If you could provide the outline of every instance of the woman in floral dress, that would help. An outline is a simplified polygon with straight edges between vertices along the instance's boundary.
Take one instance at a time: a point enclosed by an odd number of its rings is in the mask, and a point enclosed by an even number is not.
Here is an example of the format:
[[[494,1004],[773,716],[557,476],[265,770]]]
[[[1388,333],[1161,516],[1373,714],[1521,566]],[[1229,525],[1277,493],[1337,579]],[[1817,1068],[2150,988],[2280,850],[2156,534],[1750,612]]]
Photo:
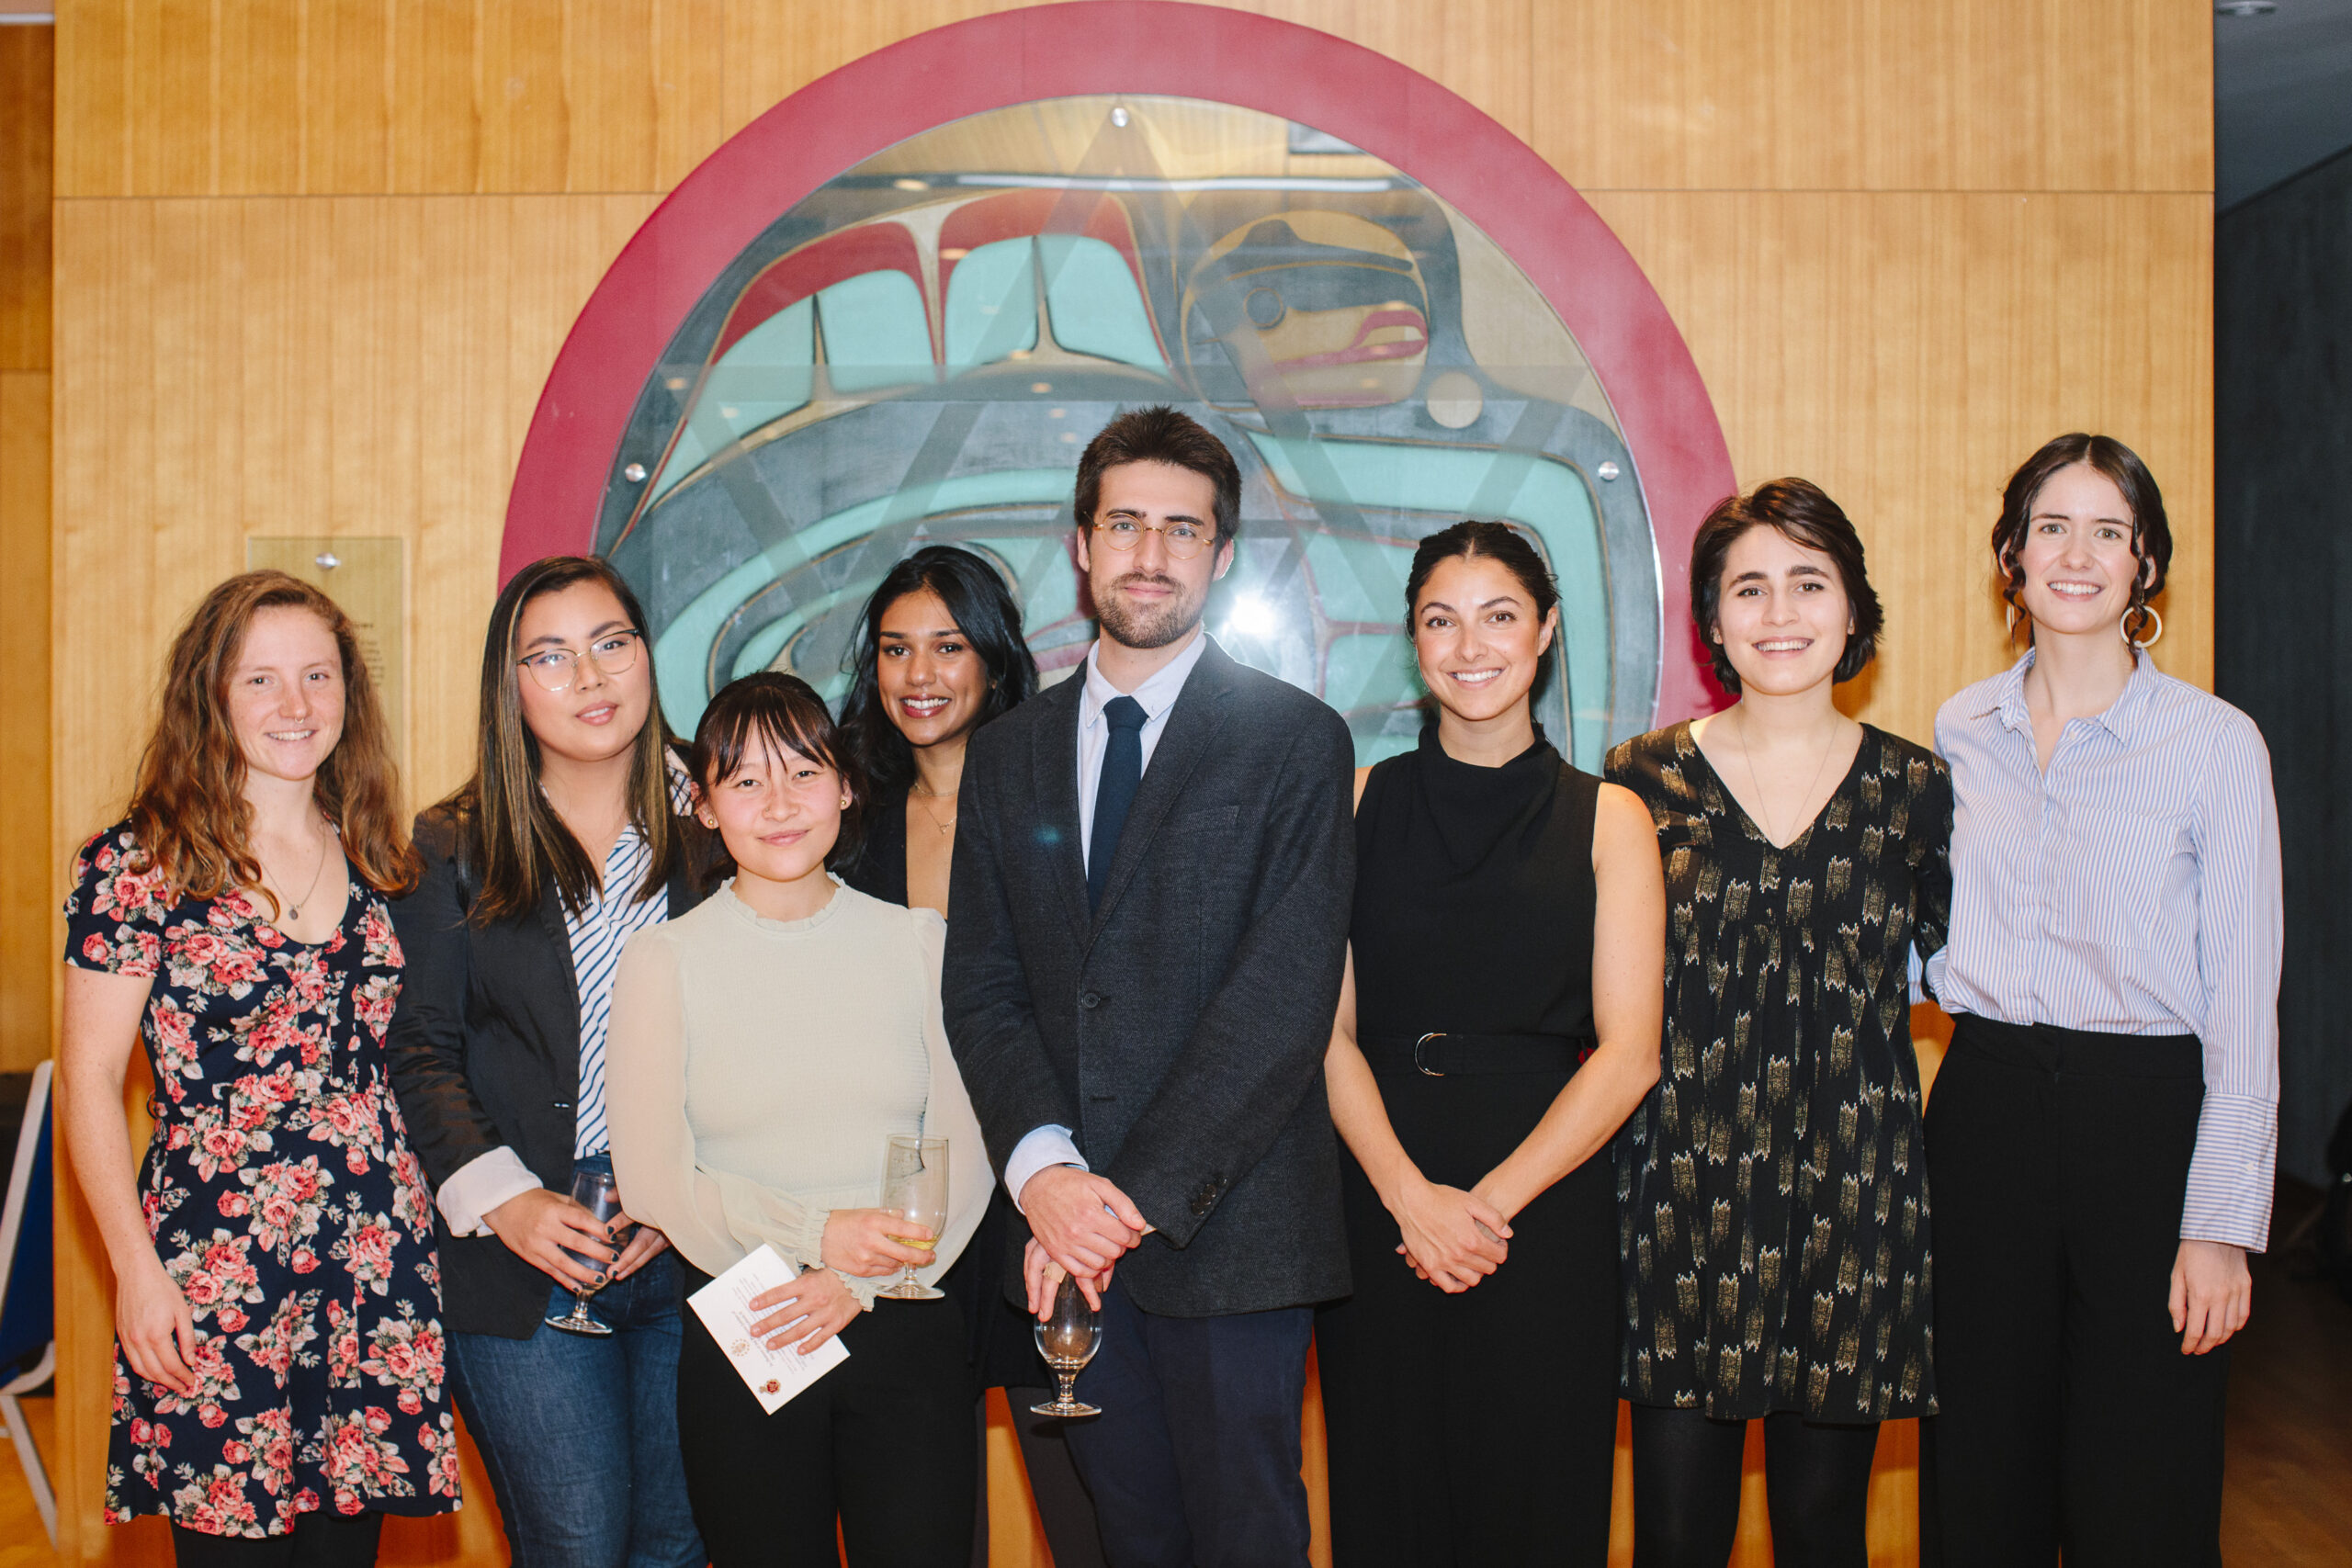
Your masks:
[[[59,1101],[62,1133],[113,1265],[118,1342],[106,1504],[108,1521],[167,1514],[180,1564],[371,1564],[384,1515],[441,1514],[459,1503],[454,1427],[443,1393],[443,1335],[428,1197],[388,1082],[382,1043],[401,986],[401,955],[384,901],[415,878],[381,712],[349,621],[326,595],[280,572],[234,577],[210,593],[177,637],[128,818],[84,846],[70,902]],[[155,1131],[136,1178],[119,1100],[133,1037],[147,1046]]]

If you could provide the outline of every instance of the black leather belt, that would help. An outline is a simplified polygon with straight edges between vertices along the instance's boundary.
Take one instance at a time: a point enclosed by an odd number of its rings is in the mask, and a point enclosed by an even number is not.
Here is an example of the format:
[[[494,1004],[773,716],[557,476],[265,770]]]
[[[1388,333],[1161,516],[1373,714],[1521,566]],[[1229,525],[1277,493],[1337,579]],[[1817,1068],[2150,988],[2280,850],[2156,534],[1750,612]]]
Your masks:
[[[1526,1033],[1512,1034],[1431,1032],[1417,1036],[1366,1036],[1358,1044],[1375,1073],[1416,1070],[1428,1077],[1509,1073],[1573,1073],[1598,1045],[1594,1037]]]

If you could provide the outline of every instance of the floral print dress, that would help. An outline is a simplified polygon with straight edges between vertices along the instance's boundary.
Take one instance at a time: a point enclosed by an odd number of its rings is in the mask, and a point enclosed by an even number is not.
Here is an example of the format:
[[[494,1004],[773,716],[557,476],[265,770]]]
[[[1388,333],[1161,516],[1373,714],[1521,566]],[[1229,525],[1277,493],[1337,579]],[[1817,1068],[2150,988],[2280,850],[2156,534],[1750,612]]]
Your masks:
[[[390,1088],[382,1043],[401,986],[401,953],[383,899],[354,874],[342,925],[323,944],[299,943],[277,930],[242,891],[211,900],[173,898],[119,825],[85,845],[68,906],[67,963],[153,981],[141,1027],[155,1084],[140,1191],[150,1235],[194,1314],[198,1393],[191,1401],[130,1373],[118,1345],[105,1506],[110,1523],[156,1512],[204,1534],[253,1537],[284,1534],[306,1511],[435,1515],[459,1506],[456,1433],[443,1387],[444,1346],[429,1197]]]

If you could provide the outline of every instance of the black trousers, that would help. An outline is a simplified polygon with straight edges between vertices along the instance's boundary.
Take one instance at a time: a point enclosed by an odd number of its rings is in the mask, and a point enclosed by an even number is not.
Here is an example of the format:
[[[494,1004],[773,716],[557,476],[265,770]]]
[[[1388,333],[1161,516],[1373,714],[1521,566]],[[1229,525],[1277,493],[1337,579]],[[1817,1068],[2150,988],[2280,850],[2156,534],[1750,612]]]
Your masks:
[[[1508,1262],[1468,1292],[1450,1295],[1419,1280],[1396,1250],[1399,1230],[1354,1158],[1341,1151],[1341,1183],[1355,1292],[1317,1314],[1317,1354],[1327,1423],[1333,1560],[1343,1568],[1450,1568],[1508,1563],[1601,1568],[1608,1557],[1618,1402],[1617,1232],[1612,1168],[1605,1148],[1530,1202],[1513,1220]],[[1442,1079],[1384,1072],[1379,1084],[1398,1137],[1429,1179],[1467,1190],[1517,1147],[1566,1083],[1566,1074],[1451,1074]]]
[[[1928,1568],[2043,1568],[2064,1557],[2067,1568],[2218,1568],[2227,1348],[2187,1357],[2168,1317],[2169,1283],[2203,1092],[2200,1047],[2193,1037],[2121,1037],[1962,1017],[1934,1087],[1925,1122],[1934,1243],[1936,1417],[1922,1424],[1922,1552]]]
[[[964,1321],[953,1301],[883,1301],[848,1325],[842,1337],[850,1358],[772,1415],[765,1415],[691,1307],[685,1312],[678,1379],[678,1424],[690,1503],[714,1568],[837,1568],[836,1519],[851,1568],[941,1568],[967,1562],[971,1549],[978,1462]],[[698,1292],[709,1278],[688,1267],[685,1290]]]

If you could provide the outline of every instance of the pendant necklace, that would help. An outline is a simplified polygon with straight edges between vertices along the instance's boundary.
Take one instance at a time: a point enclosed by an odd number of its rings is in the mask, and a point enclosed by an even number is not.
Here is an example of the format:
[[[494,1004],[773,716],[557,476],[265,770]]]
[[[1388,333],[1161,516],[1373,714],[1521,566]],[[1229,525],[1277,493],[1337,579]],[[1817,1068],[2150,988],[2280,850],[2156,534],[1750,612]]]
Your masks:
[[[301,904],[309,901],[317,887],[323,872],[325,851],[322,844],[313,875],[300,900],[289,902],[286,908],[286,918],[290,920],[299,920],[301,916]]]
[[[929,806],[925,805],[921,807],[926,816],[933,822],[941,835],[945,836],[952,834],[957,819],[952,815],[943,823]],[[925,797],[936,797],[936,792],[910,786],[910,794],[920,801]]]

